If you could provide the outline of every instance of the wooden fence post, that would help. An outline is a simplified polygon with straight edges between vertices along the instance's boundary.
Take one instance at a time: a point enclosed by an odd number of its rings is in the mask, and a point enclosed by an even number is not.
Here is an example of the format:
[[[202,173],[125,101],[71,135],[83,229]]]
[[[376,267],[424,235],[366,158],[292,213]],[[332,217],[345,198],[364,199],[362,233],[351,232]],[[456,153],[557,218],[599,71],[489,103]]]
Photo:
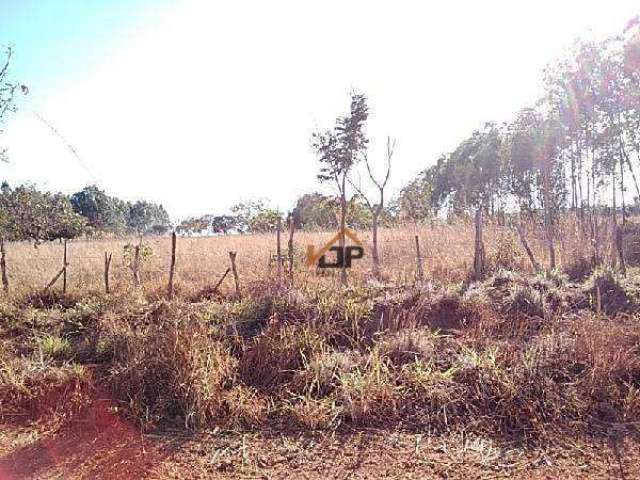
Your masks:
[[[290,281],[293,285],[294,266],[293,264],[294,262],[294,243],[293,243],[295,227],[292,215],[289,220],[289,227],[288,250],[288,261],[289,265],[288,266],[289,270],[288,272]]]
[[[239,279],[236,266],[236,258],[237,252],[230,251],[229,254],[230,259],[231,263],[231,267],[234,278],[236,295],[239,297],[240,295],[240,290]]]
[[[168,296],[170,299],[173,298],[174,288],[173,282],[174,282],[175,267],[176,261],[176,245],[177,239],[176,232],[174,231],[171,238],[171,259],[169,275],[168,292]]]
[[[228,274],[231,270],[231,268],[227,268],[223,275],[221,277],[218,281],[214,287],[211,291],[211,294],[215,293],[218,289]]]
[[[67,264],[68,266],[67,259],[67,240],[65,237],[64,242],[63,264],[63,294],[66,294],[67,286]]]
[[[417,279],[419,282],[423,282],[424,278],[423,261],[420,248],[419,239],[418,235],[415,235],[416,258],[417,264]]]
[[[478,208],[475,218],[475,238],[474,261],[474,274],[476,280],[482,278],[485,268],[485,250],[483,242],[482,219],[482,212],[481,208]]]
[[[7,273],[6,268],[6,255],[4,239],[0,237],[0,269],[2,284],[3,291],[8,294],[9,289],[9,285]]]
[[[66,267],[63,267],[47,285],[44,290],[46,292],[53,286],[64,272],[64,271]]]
[[[110,293],[109,276],[109,271],[112,258],[112,254],[111,253],[107,254],[105,250],[104,277],[105,291],[108,295]]]
[[[281,231],[282,227],[281,223],[281,219],[282,218],[278,217],[277,226],[277,252],[276,250],[277,258],[277,278],[278,286],[282,285],[283,261],[281,246]]]

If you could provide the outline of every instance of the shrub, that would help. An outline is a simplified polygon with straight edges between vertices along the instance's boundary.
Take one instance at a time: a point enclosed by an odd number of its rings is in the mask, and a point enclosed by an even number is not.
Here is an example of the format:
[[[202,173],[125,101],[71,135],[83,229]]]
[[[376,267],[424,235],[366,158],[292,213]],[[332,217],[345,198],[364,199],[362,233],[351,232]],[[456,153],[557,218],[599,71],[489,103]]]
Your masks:
[[[379,349],[383,358],[388,358],[394,365],[401,365],[419,360],[424,360],[433,357],[435,352],[435,344],[439,338],[439,334],[426,328],[418,329],[404,329],[386,336],[380,343]]]
[[[54,335],[43,335],[45,336],[38,337],[36,341],[39,354],[41,358],[45,360],[50,359],[58,360],[61,359],[66,358],[70,351],[70,343],[67,339]]]
[[[399,388],[394,382],[391,371],[381,357],[378,351],[374,349],[370,352],[365,366],[357,368],[350,372],[340,375],[340,387],[337,393],[338,404],[343,408],[344,414],[354,425],[366,426],[386,424],[394,421],[398,412],[398,404],[401,397]]]
[[[607,314],[614,314],[627,309],[632,303],[632,299],[627,290],[627,286],[625,281],[618,273],[607,267],[603,267],[596,270],[587,281],[584,286],[584,290],[588,297],[589,304],[594,311],[599,308]]]
[[[319,334],[308,326],[303,326],[287,324],[272,324],[261,334],[253,339],[242,355],[239,366],[241,378],[248,384],[266,390],[273,390],[291,381],[296,371],[302,369],[308,360],[325,349],[325,342]]]
[[[223,344],[209,338],[205,326],[200,322],[178,320],[166,327],[152,329],[140,342],[137,349],[129,351],[129,356],[115,363],[111,370],[109,382],[116,397],[127,402],[132,413],[147,426],[155,424],[161,420],[182,424],[187,429],[201,428],[220,417],[223,398],[223,391],[234,375],[235,362]]]

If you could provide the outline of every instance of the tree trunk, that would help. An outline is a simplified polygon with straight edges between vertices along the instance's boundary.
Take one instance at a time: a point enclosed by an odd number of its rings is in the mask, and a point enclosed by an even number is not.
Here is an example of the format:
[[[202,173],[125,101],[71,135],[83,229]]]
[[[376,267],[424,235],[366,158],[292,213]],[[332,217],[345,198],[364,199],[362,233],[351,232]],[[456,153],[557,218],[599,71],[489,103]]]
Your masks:
[[[628,167],[630,171],[636,192],[638,200],[639,202],[640,200],[640,187],[634,170],[630,160],[629,156],[624,148],[624,145],[622,145],[622,150],[623,156]]]
[[[344,233],[346,228],[346,216],[347,212],[346,191],[346,173],[342,176],[341,189],[341,200],[340,227],[340,231],[341,235],[340,237],[339,244],[340,248],[344,251],[345,245],[345,237]],[[348,285],[347,278],[347,273],[346,266],[343,261],[343,265],[341,267],[341,283],[344,287]]]
[[[379,280],[381,275],[380,266],[380,262],[378,248],[378,225],[379,211],[373,212],[372,229],[372,251],[373,273],[374,277]]]

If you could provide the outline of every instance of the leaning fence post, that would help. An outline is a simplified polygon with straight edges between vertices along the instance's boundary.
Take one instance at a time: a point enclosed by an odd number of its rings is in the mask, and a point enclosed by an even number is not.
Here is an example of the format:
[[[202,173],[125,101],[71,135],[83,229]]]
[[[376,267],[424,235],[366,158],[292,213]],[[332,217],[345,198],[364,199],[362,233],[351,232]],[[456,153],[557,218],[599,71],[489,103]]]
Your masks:
[[[112,257],[111,253],[107,254],[105,250],[104,277],[105,291],[108,295],[110,293],[109,276],[109,271]]]
[[[65,237],[64,242],[63,264],[63,294],[66,294],[67,286],[67,264],[68,266],[67,259],[67,240]]]
[[[64,271],[66,267],[63,267],[47,285],[44,290],[44,292],[47,292],[57,281],[64,272]]]
[[[417,266],[417,279],[419,282],[423,282],[424,278],[423,261],[420,248],[419,239],[418,235],[415,235],[416,258]]]
[[[482,210],[478,208],[475,219],[475,238],[474,261],[474,269],[475,279],[480,279],[484,273],[485,267],[485,252],[483,240],[482,223]]]
[[[0,269],[2,284],[3,291],[8,294],[9,289],[9,285],[7,273],[6,268],[6,255],[4,239],[0,237]]]
[[[173,284],[175,271],[176,257],[176,234],[175,230],[172,234],[171,255],[171,259],[169,275],[168,294],[169,298],[173,297],[174,290],[174,286]]]
[[[232,272],[234,277],[235,289],[236,295],[240,297],[240,292],[239,279],[236,266],[236,258],[237,252],[230,251],[229,254],[231,265]]]

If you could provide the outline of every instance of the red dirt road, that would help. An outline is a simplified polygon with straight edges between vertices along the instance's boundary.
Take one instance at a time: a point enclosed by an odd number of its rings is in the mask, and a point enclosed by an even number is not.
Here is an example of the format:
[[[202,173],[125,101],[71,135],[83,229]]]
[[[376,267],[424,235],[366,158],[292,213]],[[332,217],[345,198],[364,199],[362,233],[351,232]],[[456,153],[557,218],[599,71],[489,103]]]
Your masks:
[[[511,445],[500,445],[488,438],[453,436],[443,437],[384,431],[360,431],[336,434],[324,433],[291,434],[271,433],[226,433],[214,432],[191,435],[174,432],[144,435],[115,416],[103,413],[53,433],[30,427],[0,425],[0,480],[61,478],[68,479],[119,479],[300,478],[316,479],[431,478],[457,479],[492,478],[554,479],[559,478],[609,478],[632,479],[640,478],[640,449],[638,443],[630,439],[607,437],[601,440],[570,442],[551,448],[524,449]]]

